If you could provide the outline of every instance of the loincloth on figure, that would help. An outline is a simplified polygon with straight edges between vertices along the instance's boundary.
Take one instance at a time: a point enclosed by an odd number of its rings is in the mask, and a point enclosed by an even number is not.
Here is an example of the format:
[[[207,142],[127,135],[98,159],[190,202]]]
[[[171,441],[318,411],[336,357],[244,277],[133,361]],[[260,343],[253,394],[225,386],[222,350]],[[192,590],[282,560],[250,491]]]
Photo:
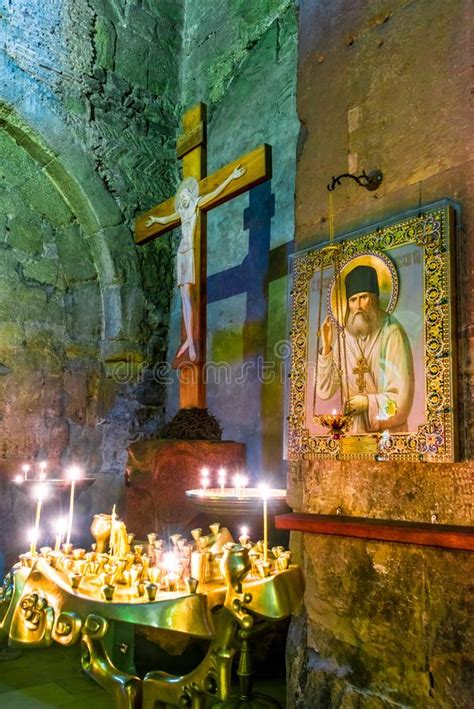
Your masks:
[[[177,285],[182,286],[188,284],[195,284],[195,264],[194,249],[191,248],[183,252],[179,251],[178,250],[176,258],[176,265]]]

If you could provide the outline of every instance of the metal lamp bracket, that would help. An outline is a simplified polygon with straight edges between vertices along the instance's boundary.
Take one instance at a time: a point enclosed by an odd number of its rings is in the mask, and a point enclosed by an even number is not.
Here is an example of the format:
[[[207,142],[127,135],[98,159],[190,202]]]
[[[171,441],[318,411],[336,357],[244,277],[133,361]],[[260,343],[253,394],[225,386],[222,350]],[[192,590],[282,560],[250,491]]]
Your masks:
[[[381,170],[376,169],[376,170],[371,171],[367,174],[364,170],[359,176],[349,173],[344,173],[336,177],[332,177],[332,182],[326,186],[329,192],[335,191],[336,186],[340,185],[343,178],[351,178],[360,186],[365,188],[369,191],[374,191],[378,189],[383,180],[383,174]]]

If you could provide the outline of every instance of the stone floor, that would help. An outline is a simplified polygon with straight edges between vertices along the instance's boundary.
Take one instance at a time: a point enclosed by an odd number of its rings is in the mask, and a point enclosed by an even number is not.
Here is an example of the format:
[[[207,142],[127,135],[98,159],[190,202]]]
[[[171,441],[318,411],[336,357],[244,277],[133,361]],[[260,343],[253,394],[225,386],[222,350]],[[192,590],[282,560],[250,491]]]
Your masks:
[[[0,662],[0,709],[45,709],[49,707],[66,707],[70,709],[113,709],[114,703],[107,693],[81,670],[78,645],[67,649],[56,645],[50,648],[38,650],[25,649],[17,659]],[[283,679],[273,679],[256,682],[256,691],[270,695],[285,707],[285,684]]]

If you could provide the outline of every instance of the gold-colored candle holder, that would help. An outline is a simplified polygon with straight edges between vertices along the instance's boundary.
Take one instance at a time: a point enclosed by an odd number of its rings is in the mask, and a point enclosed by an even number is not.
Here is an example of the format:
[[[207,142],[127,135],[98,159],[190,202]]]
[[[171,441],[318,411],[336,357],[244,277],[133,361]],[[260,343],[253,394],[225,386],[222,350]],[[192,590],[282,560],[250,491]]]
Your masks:
[[[202,534],[202,530],[201,528],[197,528],[192,530],[191,531],[191,535],[194,541],[197,542],[200,538]]]
[[[162,576],[162,571],[163,570],[158,567],[149,567],[148,572],[148,578],[150,582],[155,584],[159,584],[160,581]]]
[[[71,587],[75,590],[77,590],[83,578],[83,575],[79,573],[73,573],[71,577]]]
[[[261,561],[257,561],[257,570],[260,577],[263,578],[270,576],[271,570],[270,564],[267,560],[267,562],[263,561],[259,560]]]
[[[183,551],[187,543],[187,539],[181,537],[177,540],[177,544],[176,545],[180,553],[183,553]]]
[[[205,552],[196,551],[191,554],[191,576],[196,579],[197,579],[200,585],[205,584],[207,576],[208,568],[208,560],[209,554]]]
[[[165,585],[167,591],[171,592],[175,592],[178,590],[179,578],[178,574],[170,573],[164,577],[164,581]]]
[[[154,601],[156,598],[158,588],[156,584],[150,583],[145,586],[146,593],[149,601]]]
[[[170,536],[170,540],[175,548],[177,545],[178,540],[181,539],[182,535],[178,533],[176,533]]]
[[[109,583],[106,583],[102,588],[102,592],[104,597],[106,601],[112,601],[115,590],[115,586]]]
[[[186,577],[184,580],[185,586],[188,593],[193,595],[197,593],[197,589],[199,584],[198,580],[192,577]]]
[[[94,577],[98,575],[100,567],[99,563],[96,561],[92,561],[87,564],[86,571],[87,575],[94,576]]]
[[[291,553],[287,552],[286,553],[282,553],[277,559],[277,566],[278,570],[285,570],[289,568],[291,561]]]

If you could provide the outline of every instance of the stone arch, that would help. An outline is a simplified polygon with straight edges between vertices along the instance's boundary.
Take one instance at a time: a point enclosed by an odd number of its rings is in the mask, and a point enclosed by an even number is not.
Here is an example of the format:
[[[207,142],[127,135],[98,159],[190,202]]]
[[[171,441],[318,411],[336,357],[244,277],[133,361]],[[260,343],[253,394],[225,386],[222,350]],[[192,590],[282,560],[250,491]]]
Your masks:
[[[80,147],[69,138],[66,144],[53,130],[54,142],[62,146],[62,150],[52,148],[40,134],[32,128],[12,106],[0,101],[0,130],[4,131],[31,156],[62,198],[83,230],[89,246],[97,272],[102,303],[101,355],[105,368],[109,369],[117,362],[127,361],[132,367],[143,360],[141,349],[137,344],[138,328],[144,313],[144,298],[142,292],[137,258],[131,234],[115,201],[104,185]],[[56,118],[51,111],[48,119],[48,108],[42,104],[42,124],[56,127]],[[63,134],[67,128],[62,127]]]

